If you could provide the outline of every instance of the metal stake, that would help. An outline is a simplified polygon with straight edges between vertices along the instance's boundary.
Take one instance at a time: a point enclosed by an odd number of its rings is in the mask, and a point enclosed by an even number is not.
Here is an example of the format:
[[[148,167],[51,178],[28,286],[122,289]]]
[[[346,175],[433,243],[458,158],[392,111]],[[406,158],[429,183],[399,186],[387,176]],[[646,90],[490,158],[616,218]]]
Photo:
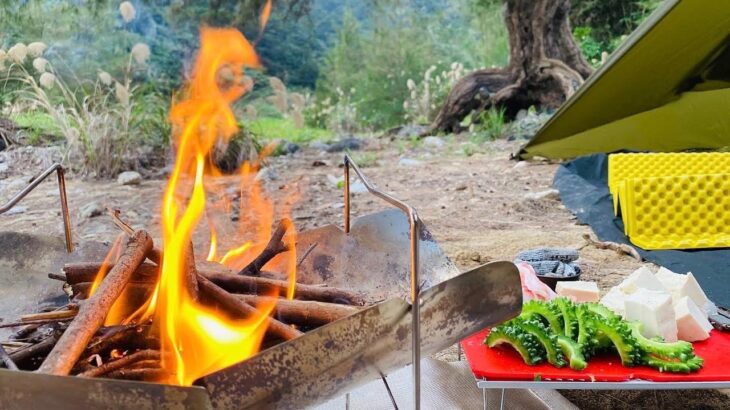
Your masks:
[[[73,252],[74,247],[72,239],[72,229],[69,212],[65,184],[64,169],[59,163],[55,163],[34,179],[22,190],[12,198],[4,205],[0,209],[0,215],[11,209],[22,199],[34,189],[45,179],[55,171],[57,174],[62,215],[64,226],[66,245],[67,250],[69,253]]]
[[[344,233],[350,233],[350,187],[349,174],[351,167],[370,193],[401,210],[408,216],[409,224],[411,279],[410,277],[412,316],[412,357],[414,400],[414,409],[420,409],[421,389],[421,372],[420,361],[421,357],[420,316],[420,297],[418,247],[421,222],[415,210],[411,206],[376,188],[367,180],[357,165],[348,154],[344,156]]]

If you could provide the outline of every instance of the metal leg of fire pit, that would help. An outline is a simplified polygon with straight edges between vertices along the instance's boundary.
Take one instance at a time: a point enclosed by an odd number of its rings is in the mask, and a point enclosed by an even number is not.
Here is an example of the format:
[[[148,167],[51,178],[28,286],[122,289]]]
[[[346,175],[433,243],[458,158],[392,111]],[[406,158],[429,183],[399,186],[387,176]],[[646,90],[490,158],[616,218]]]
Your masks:
[[[350,169],[351,167],[370,193],[401,210],[408,216],[410,231],[410,254],[411,276],[410,280],[412,313],[412,355],[414,398],[414,409],[420,409],[421,386],[420,346],[421,342],[420,323],[420,297],[418,251],[419,236],[421,223],[415,210],[407,204],[375,188],[365,177],[357,165],[348,155],[344,156],[344,233],[350,233],[350,188],[349,183]]]
[[[65,234],[66,246],[69,253],[73,252],[74,248],[72,237],[70,217],[69,212],[65,184],[65,170],[59,163],[55,163],[34,179],[21,191],[12,198],[4,205],[0,209],[0,214],[7,212],[12,208],[22,199],[40,184],[45,179],[55,171],[57,174],[60,200]]]

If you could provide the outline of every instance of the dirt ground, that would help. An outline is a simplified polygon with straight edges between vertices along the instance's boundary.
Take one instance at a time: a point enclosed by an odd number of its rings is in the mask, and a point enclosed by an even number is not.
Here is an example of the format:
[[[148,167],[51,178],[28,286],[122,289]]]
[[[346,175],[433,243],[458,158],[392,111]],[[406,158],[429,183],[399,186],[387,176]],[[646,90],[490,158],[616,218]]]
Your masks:
[[[580,225],[554,195],[530,200],[527,195],[550,190],[557,164],[517,162],[508,159],[519,146],[516,142],[496,141],[483,152],[468,156],[459,152],[458,141],[449,141],[445,146],[431,148],[421,145],[403,150],[384,140],[371,140],[366,150],[353,153],[355,159],[364,161],[363,170],[375,185],[414,206],[446,253],[461,269],[496,260],[512,260],[519,251],[539,247],[563,247],[578,248],[585,244],[582,235],[591,232],[589,227]],[[293,191],[300,197],[292,206],[292,215],[298,231],[331,223],[342,225],[343,195],[335,180],[342,175],[342,154],[305,149],[292,155],[268,159],[268,167],[260,175],[267,191],[276,202],[285,203]],[[165,182],[163,171],[150,172],[140,185],[123,186],[114,181],[96,181],[70,176],[68,182],[69,203],[72,213],[74,235],[77,240],[110,241],[119,233],[106,216],[82,218],[79,209],[93,202],[122,210],[124,217],[136,226],[145,226],[154,236],[159,236],[159,205]],[[683,391],[679,392],[612,392],[590,393],[566,392],[567,396],[582,408],[672,408],[680,402],[684,408],[730,408],[728,397],[714,391]],[[22,212],[0,216],[0,230],[63,235],[56,183],[51,178],[19,204]],[[583,279],[597,281],[600,288],[605,290],[616,284],[641,264],[634,260],[611,251],[585,247],[578,262],[583,270]],[[33,152],[5,154],[9,169],[0,181],[0,204],[4,203],[50,160],[33,160]],[[361,215],[385,208],[381,202],[367,193],[353,193],[353,215]],[[225,177],[215,182],[230,192],[236,190],[237,178]],[[200,233],[195,244],[200,253],[207,249],[206,233]],[[447,360],[456,360],[453,348],[439,356]]]

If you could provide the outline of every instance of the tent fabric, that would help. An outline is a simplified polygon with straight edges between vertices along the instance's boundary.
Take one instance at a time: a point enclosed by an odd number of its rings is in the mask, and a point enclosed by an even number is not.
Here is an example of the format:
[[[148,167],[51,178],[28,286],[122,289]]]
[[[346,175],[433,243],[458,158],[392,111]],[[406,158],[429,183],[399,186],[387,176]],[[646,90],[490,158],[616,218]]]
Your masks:
[[[730,119],[727,89],[730,84],[730,3],[724,0],[667,0],[640,26],[600,69],[595,72],[521,151],[520,157],[570,158],[590,153],[609,152],[627,148],[676,151],[690,149],[712,149],[730,146]],[[683,125],[675,130],[677,124]]]
[[[608,189],[608,156],[604,154],[594,154],[575,159],[562,165],[556,173],[553,184],[560,193],[561,200],[570,211],[583,223],[590,225],[600,240],[629,244],[635,247],[644,259],[679,273],[693,272],[708,297],[717,304],[723,306],[730,306],[730,282],[727,275],[730,270],[730,249],[694,250],[689,251],[669,250],[646,251],[630,243],[625,235],[622,219],[614,215],[612,198]]]

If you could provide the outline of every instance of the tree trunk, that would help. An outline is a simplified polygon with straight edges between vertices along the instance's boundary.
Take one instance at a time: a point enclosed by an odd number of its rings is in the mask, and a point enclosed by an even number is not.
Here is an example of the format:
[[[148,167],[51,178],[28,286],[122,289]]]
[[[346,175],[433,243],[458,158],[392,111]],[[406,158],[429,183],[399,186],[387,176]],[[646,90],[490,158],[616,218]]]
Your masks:
[[[574,40],[568,19],[570,0],[505,0],[504,16],[509,36],[510,58],[508,66],[503,68],[478,70],[467,75],[454,85],[429,131],[459,132],[461,121],[473,111],[478,113],[491,107],[504,107],[506,118],[514,118],[518,111],[533,105],[543,108],[557,108],[578,88],[592,71]]]

